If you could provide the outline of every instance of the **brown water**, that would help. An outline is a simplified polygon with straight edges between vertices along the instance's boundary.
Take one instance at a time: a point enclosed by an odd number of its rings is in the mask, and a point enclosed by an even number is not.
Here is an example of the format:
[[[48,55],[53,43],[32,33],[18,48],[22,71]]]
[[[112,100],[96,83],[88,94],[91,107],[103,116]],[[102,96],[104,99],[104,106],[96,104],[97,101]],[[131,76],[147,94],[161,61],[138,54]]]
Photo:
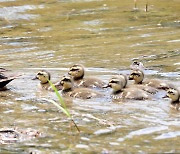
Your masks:
[[[0,120],[1,118],[0,127],[5,128],[35,129],[43,133],[42,137],[29,140],[25,139],[16,143],[8,145],[1,145],[0,153],[25,153],[33,151],[38,153],[56,153],[60,152],[69,153],[75,152],[98,153],[145,153],[180,152],[180,113],[169,108],[169,100],[143,101],[129,101],[125,103],[117,103],[105,98],[101,99],[95,99],[87,101],[75,100],[68,105],[74,119],[82,132],[78,134],[74,127],[70,127],[70,120],[53,105],[43,101],[43,98],[57,98],[52,92],[41,92],[37,91],[37,87],[38,81],[31,80],[39,69],[45,68],[51,72],[54,82],[67,72],[68,68],[73,64],[80,63],[86,66],[87,75],[96,76],[107,82],[113,74],[122,73],[128,74],[131,60],[136,59],[141,60],[148,69],[145,71],[147,78],[161,78],[174,83],[179,87],[180,85],[180,38],[179,0],[161,0],[157,1],[153,0],[149,1],[149,12],[144,12],[145,1],[138,1],[138,11],[133,10],[133,0],[122,1],[118,0],[35,0],[27,1],[21,0],[17,1],[13,0],[0,0],[0,67],[4,67],[10,69],[14,72],[24,73],[23,76],[8,85],[12,91],[0,92]],[[100,120],[106,120],[105,124]],[[109,123],[114,125],[109,127]]]

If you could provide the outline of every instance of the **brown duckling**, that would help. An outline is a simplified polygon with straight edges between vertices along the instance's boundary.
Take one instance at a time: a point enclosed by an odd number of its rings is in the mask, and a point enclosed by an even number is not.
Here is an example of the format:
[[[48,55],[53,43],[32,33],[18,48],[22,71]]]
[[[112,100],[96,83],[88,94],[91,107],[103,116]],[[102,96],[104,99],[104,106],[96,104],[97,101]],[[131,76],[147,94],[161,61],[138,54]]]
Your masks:
[[[130,66],[131,69],[133,70],[137,70],[138,69],[143,71],[145,68],[142,62],[135,61],[134,60]]]
[[[22,75],[20,75],[6,76],[5,74],[1,73],[0,74],[0,91],[7,90],[7,89],[6,85],[12,81],[20,76]]]
[[[167,95],[165,95],[171,99],[171,102],[170,107],[177,110],[180,110],[180,92],[176,89],[171,88],[171,90],[170,88],[167,92]]]
[[[125,87],[127,83],[127,78],[120,77],[116,76],[116,77],[111,78],[109,82],[107,87],[111,87],[113,90],[112,95],[111,95],[113,99],[131,99],[138,100],[151,99],[150,94],[149,94],[141,89],[135,88],[125,88]],[[123,89],[124,88],[126,89]]]
[[[72,68],[71,66],[69,72],[67,73],[71,76],[72,76],[75,83],[77,87],[81,87],[94,88],[103,88],[104,85],[105,87],[105,82],[104,82],[99,79],[92,77],[88,77],[84,78],[85,70],[84,72],[84,67],[82,65],[78,64],[75,65],[72,66]]]
[[[51,76],[49,72],[45,70],[43,70],[39,71],[36,75],[34,79],[33,77],[33,80],[37,79],[41,81],[40,82],[39,88],[41,89],[53,91],[53,90],[50,85],[48,81],[49,80],[51,80]],[[61,90],[62,88],[62,87],[59,82],[58,82],[54,84],[57,89],[57,90]]]
[[[75,98],[86,99],[101,97],[104,95],[91,89],[85,88],[74,88],[73,82],[72,78],[68,76],[64,76],[61,80],[60,83],[63,87],[62,92],[63,95],[73,97]]]
[[[143,85],[141,84],[145,85],[144,87],[145,89],[146,88],[148,92],[148,90],[147,87],[145,87],[146,86],[150,86],[149,87],[149,91],[151,91],[152,90],[152,92],[153,94],[153,90],[152,88],[151,90],[150,87],[156,88],[154,90],[156,89],[161,89],[165,90],[174,85],[171,85],[169,84],[164,81],[163,81],[156,79],[148,80],[144,82],[143,79],[144,81],[144,75],[143,71],[136,69],[138,70],[133,70],[129,77],[129,80],[134,80],[135,82],[135,84]],[[157,93],[157,90],[156,91]]]

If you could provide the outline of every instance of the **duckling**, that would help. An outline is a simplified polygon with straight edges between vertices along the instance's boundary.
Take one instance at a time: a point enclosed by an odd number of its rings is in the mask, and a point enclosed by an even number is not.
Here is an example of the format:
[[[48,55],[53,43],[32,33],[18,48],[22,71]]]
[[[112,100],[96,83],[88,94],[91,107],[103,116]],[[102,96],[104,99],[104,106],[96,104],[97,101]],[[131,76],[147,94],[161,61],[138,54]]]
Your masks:
[[[138,69],[143,71],[145,68],[142,62],[134,61],[133,62],[130,66],[131,69],[133,70],[137,70]]]
[[[33,77],[33,80],[37,79],[41,81],[40,82],[39,88],[41,89],[53,91],[53,90],[50,85],[48,81],[49,80],[51,80],[51,76],[49,72],[45,70],[43,70],[39,71],[36,75],[34,79]],[[57,90],[61,90],[62,88],[62,87],[59,83],[59,82],[55,84],[54,84],[57,89]]]
[[[113,99],[130,99],[139,100],[150,99],[150,95],[146,92],[141,89],[134,88],[128,87],[130,88],[125,88],[125,87],[127,83],[127,78],[124,78],[118,77],[117,76],[112,78],[111,79],[109,82],[107,87],[111,87],[113,89],[112,94],[113,95],[111,95]],[[123,89],[124,88],[126,89]]]
[[[62,92],[63,95],[72,97],[76,98],[87,99],[99,97],[101,97],[104,95],[91,89],[85,88],[74,88],[73,82],[72,78],[68,76],[64,76],[61,80],[60,83],[63,87]]]
[[[68,73],[72,78],[73,76],[73,79],[77,87],[95,88],[103,88],[104,85],[105,87],[105,82],[104,82],[99,79],[92,77],[88,77],[84,78],[85,70],[84,72],[84,67],[82,65],[78,64],[75,64],[77,65],[73,65],[72,68],[71,66],[69,72]]]
[[[7,84],[20,76],[22,75],[20,75],[6,76],[5,74],[1,73],[0,74],[0,91],[7,90],[6,84],[7,86]]]
[[[144,82],[143,83],[144,78],[144,74],[143,71],[136,69],[138,70],[133,70],[129,77],[129,80],[134,80],[135,82],[135,84],[139,84],[141,85],[143,84],[145,89],[147,89],[147,91],[152,91],[150,92],[155,93],[158,91],[155,89],[161,89],[165,90],[173,86],[174,85],[171,85],[167,83],[166,83],[163,81],[156,79],[148,80]]]
[[[171,88],[167,91],[167,95],[165,95],[171,99],[171,102],[170,107],[177,110],[180,110],[180,92],[176,89]]]

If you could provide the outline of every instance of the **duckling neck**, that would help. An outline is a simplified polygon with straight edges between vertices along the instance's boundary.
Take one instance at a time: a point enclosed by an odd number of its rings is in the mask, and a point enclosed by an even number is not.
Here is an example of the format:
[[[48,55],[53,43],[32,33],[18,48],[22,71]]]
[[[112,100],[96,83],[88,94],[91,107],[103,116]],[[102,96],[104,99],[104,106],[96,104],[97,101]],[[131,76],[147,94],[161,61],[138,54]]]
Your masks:
[[[48,81],[44,82],[40,82],[42,85],[47,84],[48,84]]]
[[[176,104],[180,104],[179,97],[177,100],[173,101],[171,101],[171,104],[174,104],[172,105]]]
[[[72,91],[72,88],[67,88],[69,89],[63,89],[63,93],[66,93]]]
[[[122,92],[122,90],[116,90],[118,91],[113,91],[113,94],[116,95]]]
[[[82,80],[84,76],[84,74],[83,74],[80,76],[72,78],[77,81],[78,80]]]
[[[144,82],[141,81],[139,82],[136,83],[138,84],[142,84]]]

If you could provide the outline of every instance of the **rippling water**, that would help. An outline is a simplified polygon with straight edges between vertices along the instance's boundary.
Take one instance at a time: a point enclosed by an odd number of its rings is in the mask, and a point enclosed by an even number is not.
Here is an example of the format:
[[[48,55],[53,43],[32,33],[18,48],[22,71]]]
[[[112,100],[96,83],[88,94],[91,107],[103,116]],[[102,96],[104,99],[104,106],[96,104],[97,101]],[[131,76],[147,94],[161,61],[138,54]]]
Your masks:
[[[138,1],[138,11],[133,10],[133,0],[122,1],[116,0],[52,0],[46,1],[34,0],[30,1],[0,0],[0,31],[1,35],[0,40],[0,67],[4,67],[10,69],[14,72],[23,73],[23,76],[9,84],[10,91],[0,92],[0,99],[1,105],[0,110],[1,128],[16,128],[26,129],[31,128],[42,132],[42,137],[29,140],[23,140],[13,144],[7,145],[1,145],[0,153],[25,153],[29,152],[50,153],[65,152],[69,153],[74,152],[117,153],[121,152],[146,153],[180,152],[180,113],[169,108],[169,100],[141,101],[113,102],[106,98],[85,101],[79,100],[70,100],[68,106],[76,122],[81,130],[79,135],[75,129],[70,127],[70,121],[64,114],[57,110],[53,105],[43,101],[43,98],[57,98],[52,92],[43,92],[37,91],[37,87],[38,81],[31,80],[39,69],[45,68],[51,72],[53,81],[58,81],[62,75],[66,74],[70,66],[77,63],[80,63],[86,66],[87,76],[96,76],[107,82],[112,75],[120,73],[128,74],[131,60],[136,59],[142,61],[147,68],[145,72],[147,78],[160,78],[172,82],[178,87],[180,87],[180,53],[179,38],[180,30],[179,11],[178,0],[171,1],[165,0],[161,1],[149,0],[149,12],[144,12],[145,1]]]

